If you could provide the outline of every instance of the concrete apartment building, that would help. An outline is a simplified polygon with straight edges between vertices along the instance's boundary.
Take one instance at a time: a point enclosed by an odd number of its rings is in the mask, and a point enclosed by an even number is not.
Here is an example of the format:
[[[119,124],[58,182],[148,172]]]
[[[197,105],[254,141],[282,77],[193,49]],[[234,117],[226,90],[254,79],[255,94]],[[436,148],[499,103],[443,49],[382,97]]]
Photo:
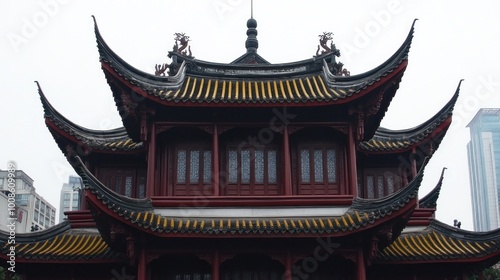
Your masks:
[[[35,188],[33,185],[33,179],[29,177],[26,173],[21,170],[15,170],[15,202],[16,206],[15,212],[17,220],[16,223],[16,233],[24,233],[48,228],[56,224],[56,208],[36,192]],[[8,187],[8,177],[9,171],[5,170],[0,170],[0,207],[2,208],[0,211],[0,230],[8,231],[7,225],[10,217],[8,209],[8,196],[9,192]]]
[[[59,222],[61,222],[65,219],[66,215],[64,213],[67,211],[72,211],[79,210],[80,202],[80,192],[83,186],[83,183],[80,177],[76,176],[70,176],[67,183],[64,183],[62,187],[60,197],[60,201]]]

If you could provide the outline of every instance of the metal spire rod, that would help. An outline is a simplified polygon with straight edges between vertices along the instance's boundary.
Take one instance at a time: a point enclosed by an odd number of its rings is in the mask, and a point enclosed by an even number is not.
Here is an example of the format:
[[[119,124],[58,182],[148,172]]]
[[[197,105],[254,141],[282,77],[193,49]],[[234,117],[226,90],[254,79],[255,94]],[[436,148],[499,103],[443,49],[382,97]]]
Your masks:
[[[253,0],[251,0],[251,18],[253,18]]]

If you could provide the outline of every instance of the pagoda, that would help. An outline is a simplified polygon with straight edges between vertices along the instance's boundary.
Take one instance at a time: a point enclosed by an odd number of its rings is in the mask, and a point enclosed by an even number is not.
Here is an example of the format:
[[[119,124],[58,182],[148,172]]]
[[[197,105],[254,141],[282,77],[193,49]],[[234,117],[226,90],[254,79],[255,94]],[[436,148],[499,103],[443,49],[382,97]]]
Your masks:
[[[155,65],[156,73],[146,73],[128,64],[107,45],[94,19],[97,44],[101,66],[124,126],[110,130],[92,130],[74,123],[59,113],[50,103],[37,82],[46,125],[60,149],[84,182],[80,211],[66,212],[67,220],[47,230],[15,236],[15,270],[25,279],[243,280],[348,279],[466,279],[468,273],[479,272],[500,260],[500,231],[472,232],[449,226],[434,219],[444,173],[430,193],[419,198],[419,190],[427,163],[439,147],[451,123],[454,105],[458,99],[460,84],[440,111],[423,123],[410,129],[390,130],[379,126],[397,91],[407,66],[414,25],[395,53],[376,68],[361,74],[351,74],[338,59],[341,55],[328,32],[321,34],[318,49],[311,59],[274,65],[258,54],[257,21],[251,17],[247,23],[246,52],[231,63],[214,63],[193,58],[187,34],[175,33],[175,47],[168,53],[169,63]],[[9,233],[0,232],[2,266],[8,266]]]

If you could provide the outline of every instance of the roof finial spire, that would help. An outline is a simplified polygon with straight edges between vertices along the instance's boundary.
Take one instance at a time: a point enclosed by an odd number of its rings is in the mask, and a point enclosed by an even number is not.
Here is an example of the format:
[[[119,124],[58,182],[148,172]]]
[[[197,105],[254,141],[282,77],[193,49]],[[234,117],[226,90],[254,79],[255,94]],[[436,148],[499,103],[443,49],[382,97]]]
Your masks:
[[[253,0],[251,0],[251,18],[253,18]]]
[[[246,49],[247,47],[247,52],[257,52],[258,45],[258,41],[256,37],[258,33],[256,29],[257,25],[257,21],[253,18],[253,0],[251,0],[251,17],[247,22],[247,39],[245,43]]]

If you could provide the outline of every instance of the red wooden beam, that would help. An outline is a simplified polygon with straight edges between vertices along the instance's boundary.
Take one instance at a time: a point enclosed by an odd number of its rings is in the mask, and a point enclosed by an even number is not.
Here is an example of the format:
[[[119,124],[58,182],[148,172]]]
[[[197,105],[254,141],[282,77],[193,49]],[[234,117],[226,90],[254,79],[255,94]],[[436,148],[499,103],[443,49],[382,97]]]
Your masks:
[[[354,197],[353,195],[318,196],[308,195],[296,196],[295,194],[290,196],[206,196],[193,196],[173,197],[155,196],[151,197],[153,206],[156,207],[199,207],[200,203],[206,207],[219,207],[242,206],[327,206],[347,206],[351,205]]]

